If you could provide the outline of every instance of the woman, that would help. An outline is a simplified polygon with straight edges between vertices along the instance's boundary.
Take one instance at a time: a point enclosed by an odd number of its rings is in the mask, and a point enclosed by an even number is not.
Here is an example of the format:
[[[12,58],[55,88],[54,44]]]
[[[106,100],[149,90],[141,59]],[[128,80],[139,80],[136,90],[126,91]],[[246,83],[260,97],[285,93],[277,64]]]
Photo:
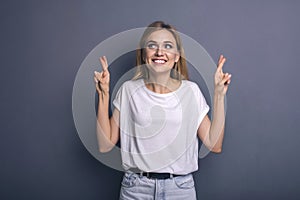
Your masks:
[[[99,96],[97,134],[100,152],[109,152],[120,139],[121,143],[122,162],[125,172],[120,193],[120,199],[196,199],[196,195],[192,173],[198,169],[198,146],[197,135],[212,152],[221,153],[224,131],[225,118],[224,107],[224,99],[232,75],[223,72],[222,68],[226,60],[224,56],[220,56],[214,78],[215,82],[213,120],[211,121],[207,115],[209,108],[198,86],[194,83],[188,80],[188,74],[182,45],[178,34],[173,27],[160,21],[149,24],[140,41],[140,47],[137,51],[137,66],[136,73],[132,80],[126,81],[120,88],[113,102],[115,107],[111,119],[108,114],[109,98],[109,83],[110,77],[106,57],[99,58],[103,68],[102,72],[95,72],[94,79]]]

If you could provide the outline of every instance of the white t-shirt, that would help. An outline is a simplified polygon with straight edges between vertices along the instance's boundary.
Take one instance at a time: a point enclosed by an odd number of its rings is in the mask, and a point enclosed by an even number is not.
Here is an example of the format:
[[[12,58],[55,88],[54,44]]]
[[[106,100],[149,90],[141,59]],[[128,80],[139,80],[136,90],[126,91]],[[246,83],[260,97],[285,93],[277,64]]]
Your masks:
[[[197,130],[204,117],[208,112],[209,108],[197,84],[187,80],[182,80],[180,87],[175,91],[163,94],[156,93],[148,89],[145,84],[143,79],[125,81],[120,88],[112,104],[120,111],[120,133],[122,162],[124,169],[137,168],[146,172],[155,172],[179,174],[188,174],[198,169],[198,147]]]

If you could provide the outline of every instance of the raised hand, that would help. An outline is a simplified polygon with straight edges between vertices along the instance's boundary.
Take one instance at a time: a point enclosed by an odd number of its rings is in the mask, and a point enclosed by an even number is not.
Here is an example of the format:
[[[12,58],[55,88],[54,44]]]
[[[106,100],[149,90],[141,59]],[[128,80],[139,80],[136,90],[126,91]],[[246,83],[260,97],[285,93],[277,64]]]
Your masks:
[[[228,89],[228,87],[231,81],[231,77],[232,75],[228,73],[223,73],[223,66],[226,61],[226,58],[222,55],[220,55],[218,62],[218,66],[216,71],[215,74],[215,92],[216,92],[220,95],[225,95]]]
[[[100,95],[101,93],[102,99],[104,94],[108,94],[109,90],[110,74],[108,70],[108,65],[107,60],[105,56],[103,56],[99,58],[103,70],[100,72],[95,71],[94,74],[94,78],[96,89],[99,95]]]

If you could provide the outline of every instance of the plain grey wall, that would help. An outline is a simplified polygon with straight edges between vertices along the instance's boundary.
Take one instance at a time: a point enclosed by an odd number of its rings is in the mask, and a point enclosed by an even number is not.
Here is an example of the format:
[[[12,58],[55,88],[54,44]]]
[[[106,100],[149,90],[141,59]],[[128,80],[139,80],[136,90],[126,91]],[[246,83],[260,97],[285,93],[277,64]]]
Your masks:
[[[232,0],[190,1],[158,0],[146,1],[142,0],[98,1],[71,0],[65,1],[8,1],[1,1],[0,14],[1,29],[0,36],[1,43],[0,116],[1,125],[0,156],[0,199],[117,199],[122,173],[106,167],[91,156],[83,146],[76,132],[72,116],[72,87],[79,66],[88,53],[99,43],[112,35],[129,29],[145,26],[155,20],[163,20],[174,25],[180,31],[190,36],[200,43],[216,61],[220,53],[226,54],[228,60],[224,68],[233,74],[231,86],[227,96],[228,104],[226,130],[223,153],[219,155],[211,154],[200,162],[200,169],[195,175],[197,192],[199,199],[211,200],[226,199],[300,199],[300,172],[300,161],[298,153],[300,137],[299,74],[300,34],[299,17],[300,1],[292,0],[258,0],[248,1]]]

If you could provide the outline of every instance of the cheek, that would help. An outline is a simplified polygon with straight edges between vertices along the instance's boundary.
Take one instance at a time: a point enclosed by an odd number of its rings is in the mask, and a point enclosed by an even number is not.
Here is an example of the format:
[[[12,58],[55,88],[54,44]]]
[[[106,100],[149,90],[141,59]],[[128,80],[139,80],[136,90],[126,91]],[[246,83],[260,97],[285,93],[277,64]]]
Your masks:
[[[168,55],[169,59],[174,60],[174,62],[177,62],[178,61],[180,56],[178,54],[174,53],[171,53]]]
[[[152,55],[154,54],[149,51],[145,50],[143,56],[144,60],[146,60],[150,58],[152,56],[154,56]]]

